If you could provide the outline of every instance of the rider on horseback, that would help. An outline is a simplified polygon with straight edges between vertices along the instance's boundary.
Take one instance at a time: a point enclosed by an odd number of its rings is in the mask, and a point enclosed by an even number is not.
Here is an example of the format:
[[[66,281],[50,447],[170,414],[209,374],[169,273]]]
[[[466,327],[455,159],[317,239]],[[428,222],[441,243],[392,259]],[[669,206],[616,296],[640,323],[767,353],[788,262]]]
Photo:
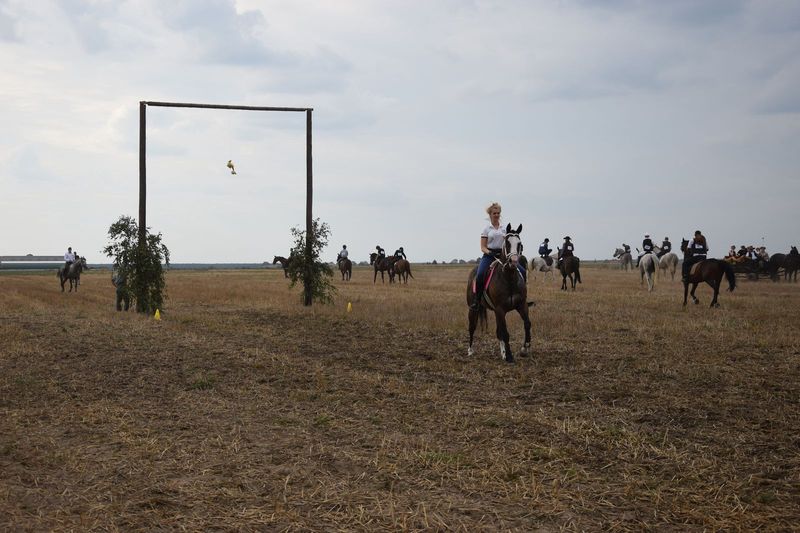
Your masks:
[[[386,257],[386,254],[384,249],[378,245],[376,245],[377,256],[377,260],[380,260]]]
[[[549,238],[545,238],[541,245],[539,247],[538,252],[540,256],[540,257],[545,258],[549,257],[550,253],[552,253],[552,249],[549,248]]]
[[[671,252],[671,246],[672,248],[671,242],[670,242],[668,237],[665,237],[662,243],[660,252],[656,255],[659,259],[668,253]]]
[[[398,259],[402,258],[407,260],[406,254],[405,254],[402,246],[394,252],[394,259],[396,260],[400,260]]]
[[[343,245],[343,246],[342,250],[338,253],[336,261],[337,265],[340,265],[343,260],[348,258],[348,251],[346,245]]]
[[[687,283],[691,266],[706,259],[708,248],[706,238],[702,234],[700,230],[696,230],[694,236],[694,237],[687,247],[687,254],[684,259],[682,267],[682,282]]]
[[[68,249],[64,256],[65,263],[64,268],[64,273],[68,272],[71,264],[73,264],[76,258],[74,253],[71,247],[68,247]]]
[[[490,224],[485,227],[480,236],[480,247],[482,255],[478,265],[475,280],[475,295],[469,308],[476,310],[480,308],[482,301],[486,274],[493,262],[500,257],[505,235],[505,228],[500,225],[501,205],[495,202],[485,209],[490,218]]]
[[[645,234],[642,244],[643,251],[637,258],[636,266],[638,267],[642,257],[647,254],[653,252],[654,246],[649,234]]]
[[[560,250],[558,259],[559,267],[560,268],[564,258],[567,257],[574,257],[574,246],[569,236],[564,236],[564,242]]]

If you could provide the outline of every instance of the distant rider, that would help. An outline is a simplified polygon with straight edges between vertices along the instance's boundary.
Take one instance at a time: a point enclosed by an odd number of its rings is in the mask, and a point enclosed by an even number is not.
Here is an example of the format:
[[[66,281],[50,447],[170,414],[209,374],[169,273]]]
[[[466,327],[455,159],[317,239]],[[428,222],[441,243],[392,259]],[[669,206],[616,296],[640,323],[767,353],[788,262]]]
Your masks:
[[[670,242],[668,237],[665,237],[663,241],[661,247],[661,251],[656,255],[659,259],[666,254],[671,252],[672,247],[671,242]]]
[[[697,230],[692,241],[688,244],[687,249],[688,254],[685,256],[682,267],[682,280],[684,283],[688,282],[688,276],[692,265],[693,265],[706,259],[708,251],[708,247],[706,239],[699,229]]]
[[[70,246],[64,256],[65,263],[64,268],[64,272],[66,273],[69,271],[70,265],[75,262],[75,254]]]
[[[338,253],[336,261],[338,266],[343,260],[348,258],[348,251],[346,245],[343,245],[343,246],[342,250]]]
[[[642,257],[645,255],[653,252],[654,246],[649,234],[645,234],[644,238],[642,242],[642,253],[637,257],[637,261],[636,266],[638,267]]]
[[[552,253],[552,249],[549,248],[549,238],[545,238],[543,242],[540,245],[538,251],[539,255],[543,258],[547,258]]]
[[[406,254],[405,254],[402,246],[394,252],[394,257],[395,261],[400,259],[400,258],[408,260],[407,259]]]
[[[570,236],[565,236],[563,244],[560,251],[558,260],[559,268],[565,257],[574,257],[574,245],[571,240]]]

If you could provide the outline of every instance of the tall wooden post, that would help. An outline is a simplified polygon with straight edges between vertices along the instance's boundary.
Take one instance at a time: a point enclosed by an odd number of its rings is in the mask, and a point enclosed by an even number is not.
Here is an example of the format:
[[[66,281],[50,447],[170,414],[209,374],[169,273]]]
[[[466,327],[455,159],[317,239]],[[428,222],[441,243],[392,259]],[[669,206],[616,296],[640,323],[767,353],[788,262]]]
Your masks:
[[[138,253],[140,258],[144,258],[144,251],[146,247],[146,138],[146,102],[140,100],[139,164],[139,206]],[[146,310],[143,303],[146,299],[143,294],[136,294],[136,308],[138,312],[145,312]],[[141,263],[141,259],[135,265],[137,278],[142,280]]]
[[[145,245],[146,231],[146,102],[140,102],[139,158],[139,231],[138,235],[139,239],[139,246]]]
[[[307,181],[306,229],[306,241],[305,260],[307,268],[310,272],[313,266],[313,220],[312,213],[313,191],[312,148],[312,109],[306,109],[307,143],[306,153]],[[308,306],[312,305],[313,296],[312,293],[312,288],[310,280],[311,276],[308,274],[304,282],[304,305]]]

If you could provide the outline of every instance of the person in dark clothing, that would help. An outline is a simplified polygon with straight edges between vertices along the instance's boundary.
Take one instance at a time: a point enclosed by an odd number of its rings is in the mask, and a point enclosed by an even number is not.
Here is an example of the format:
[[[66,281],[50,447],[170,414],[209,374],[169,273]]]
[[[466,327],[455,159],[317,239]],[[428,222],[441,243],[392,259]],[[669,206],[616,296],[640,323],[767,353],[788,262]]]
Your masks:
[[[700,230],[697,230],[692,241],[688,244],[687,249],[689,253],[685,256],[682,267],[682,280],[684,283],[688,281],[688,276],[692,265],[704,260],[707,258],[708,248],[707,242],[705,237]]]
[[[116,289],[116,301],[115,305],[117,311],[122,311],[124,302],[124,310],[128,312],[130,303],[130,293],[127,284],[127,275],[123,272],[115,272],[112,275],[111,280]]]
[[[541,258],[546,258],[552,253],[552,249],[549,248],[549,238],[545,238],[541,245],[539,247],[538,252]]]
[[[382,259],[386,257],[385,251],[383,248],[378,245],[376,245],[377,258],[378,260]]]
[[[649,234],[645,234],[642,244],[642,251],[637,258],[636,266],[638,268],[642,257],[646,254],[653,252],[654,246]]]
[[[564,242],[561,248],[558,259],[559,268],[565,257],[570,257],[574,256],[574,245],[571,240],[570,236],[564,236]]]
[[[402,258],[407,260],[406,254],[405,254],[402,246],[394,252],[394,256],[396,260]]]
[[[665,237],[663,241],[662,242],[661,249],[657,256],[659,259],[668,253],[670,253],[672,248],[671,242],[670,242],[668,237]]]

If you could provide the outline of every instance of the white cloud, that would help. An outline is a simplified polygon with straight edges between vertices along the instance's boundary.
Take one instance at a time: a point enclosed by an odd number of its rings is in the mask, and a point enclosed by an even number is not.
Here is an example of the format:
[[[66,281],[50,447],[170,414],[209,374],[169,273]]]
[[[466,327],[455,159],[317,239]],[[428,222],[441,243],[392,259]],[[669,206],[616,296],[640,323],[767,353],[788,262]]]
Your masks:
[[[390,250],[402,244],[414,261],[475,256],[486,203],[499,200],[510,223],[524,223],[528,251],[546,235],[554,241],[570,233],[583,257],[607,257],[620,242],[633,242],[645,232],[677,238],[701,227],[719,244],[767,235],[769,245],[785,248],[794,237],[785,221],[795,216],[787,197],[798,192],[798,63],[800,20],[795,2],[495,2],[223,1],[0,2],[0,61],[10,67],[0,88],[0,108],[7,126],[0,134],[0,228],[33,210],[44,213],[23,232],[3,236],[3,253],[57,253],[68,241],[92,257],[104,245],[107,226],[121,214],[137,215],[139,100],[314,107],[315,211],[333,227],[331,258],[344,242],[360,260],[378,243]],[[148,108],[148,223],[163,233],[176,261],[262,261],[289,248],[289,227],[305,223],[305,117],[301,114],[229,112]],[[770,211],[758,224],[730,212]],[[223,163],[233,158],[240,175],[228,175]],[[81,221],[66,225],[76,204]]]

